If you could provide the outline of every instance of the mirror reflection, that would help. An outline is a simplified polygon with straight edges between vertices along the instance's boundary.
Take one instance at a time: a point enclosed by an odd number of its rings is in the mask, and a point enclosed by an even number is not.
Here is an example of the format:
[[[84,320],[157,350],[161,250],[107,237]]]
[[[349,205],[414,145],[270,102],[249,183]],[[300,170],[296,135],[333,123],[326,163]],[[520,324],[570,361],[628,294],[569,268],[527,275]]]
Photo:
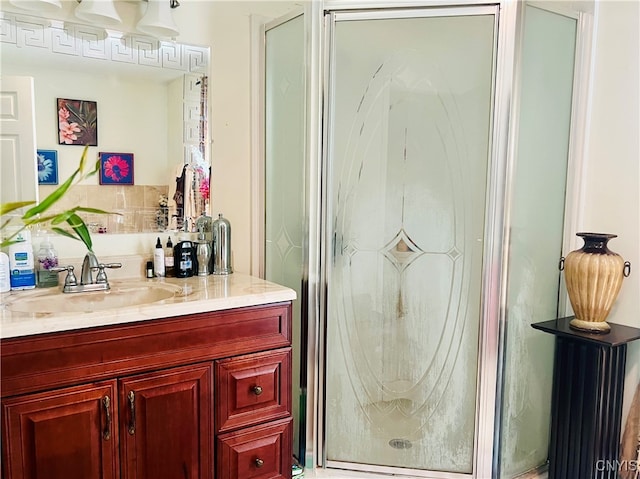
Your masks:
[[[78,106],[72,100],[83,101],[91,113],[97,145],[89,148],[90,159],[101,159],[102,173],[77,186],[61,201],[60,210],[80,204],[119,213],[121,215],[86,215],[85,220],[96,233],[131,233],[176,230],[195,231],[196,218],[208,213],[210,172],[207,92],[210,48],[163,41],[135,34],[125,34],[74,23],[54,21],[27,15],[2,12],[1,29],[8,34],[0,36],[0,51],[3,77],[33,77],[36,142],[39,153],[34,161],[39,161],[39,197],[44,197],[57,187],[51,182],[52,169],[57,169],[58,182],[64,182],[78,165],[84,146],[69,140],[69,136],[78,135],[82,127],[82,111],[77,110],[68,115],[58,107],[62,98],[64,105]],[[128,175],[111,174],[114,168],[131,169]]]

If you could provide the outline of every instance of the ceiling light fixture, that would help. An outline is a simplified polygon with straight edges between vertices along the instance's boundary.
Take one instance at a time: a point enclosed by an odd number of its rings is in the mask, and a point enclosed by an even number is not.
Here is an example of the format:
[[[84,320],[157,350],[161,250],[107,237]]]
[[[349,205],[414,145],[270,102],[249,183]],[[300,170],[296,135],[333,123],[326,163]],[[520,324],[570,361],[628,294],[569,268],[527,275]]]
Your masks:
[[[60,0],[10,0],[10,3],[16,7],[26,10],[34,11],[47,12],[52,12],[60,9],[62,5]]]
[[[75,11],[75,16],[91,24],[99,25],[105,27],[114,27],[122,24],[122,20],[117,12],[113,0],[77,0],[80,2]]]
[[[157,38],[173,38],[180,34],[173,18],[171,9],[176,8],[181,4],[176,0],[147,0],[148,5],[144,15],[138,23],[136,27],[138,31]]]

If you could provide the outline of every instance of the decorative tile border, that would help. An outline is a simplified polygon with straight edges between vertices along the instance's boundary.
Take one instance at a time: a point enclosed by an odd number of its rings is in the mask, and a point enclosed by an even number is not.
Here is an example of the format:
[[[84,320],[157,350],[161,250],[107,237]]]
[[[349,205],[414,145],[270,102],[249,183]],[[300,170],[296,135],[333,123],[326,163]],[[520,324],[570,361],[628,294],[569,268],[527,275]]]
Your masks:
[[[54,55],[65,55],[127,63],[181,71],[187,73],[206,72],[209,48],[157,40],[146,36],[119,32],[73,23],[5,12],[0,12],[0,42],[13,45],[17,48],[31,48],[45,50]]]

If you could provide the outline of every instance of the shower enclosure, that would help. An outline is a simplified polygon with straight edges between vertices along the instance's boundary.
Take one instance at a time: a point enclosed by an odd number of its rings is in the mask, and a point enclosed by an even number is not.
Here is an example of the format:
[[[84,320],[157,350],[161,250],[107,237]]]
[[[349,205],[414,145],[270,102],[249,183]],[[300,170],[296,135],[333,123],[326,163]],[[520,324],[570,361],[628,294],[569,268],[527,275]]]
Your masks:
[[[323,467],[428,477],[514,477],[545,466],[547,453],[553,353],[553,339],[537,334],[529,325],[564,313],[558,261],[571,225],[572,198],[577,195],[570,175],[579,145],[579,98],[585,87],[574,74],[577,60],[588,53],[588,42],[575,42],[588,27],[589,14],[561,11],[551,4],[504,1],[493,4],[409,4],[397,9],[392,2],[312,2],[302,15],[292,15],[269,24],[265,30],[264,275],[298,290],[294,321],[297,361],[293,380],[298,398],[295,456],[308,467]]]
[[[482,271],[485,240],[488,176],[491,151],[493,76],[497,36],[497,7],[331,13],[331,61],[329,75],[326,235],[326,408],[325,429],[327,461],[468,473],[472,472],[482,287]]]

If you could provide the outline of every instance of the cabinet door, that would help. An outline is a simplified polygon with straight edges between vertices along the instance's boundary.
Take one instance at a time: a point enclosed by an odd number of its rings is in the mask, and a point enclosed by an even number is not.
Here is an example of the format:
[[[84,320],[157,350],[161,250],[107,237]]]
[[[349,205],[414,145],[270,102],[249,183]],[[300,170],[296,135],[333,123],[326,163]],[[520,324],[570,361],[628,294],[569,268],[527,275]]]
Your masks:
[[[115,380],[43,393],[20,396],[2,401],[3,421],[3,466],[6,479],[116,479],[118,470],[117,445],[118,431],[117,427],[116,384]]]
[[[150,479],[169,478],[192,479],[213,479],[213,441],[212,420],[213,398],[213,367],[212,362],[184,367],[179,367],[122,379],[119,388],[122,421],[120,433],[122,450],[122,479]]]
[[[288,418],[218,436],[217,443],[217,479],[291,479],[292,465],[292,419]]]

